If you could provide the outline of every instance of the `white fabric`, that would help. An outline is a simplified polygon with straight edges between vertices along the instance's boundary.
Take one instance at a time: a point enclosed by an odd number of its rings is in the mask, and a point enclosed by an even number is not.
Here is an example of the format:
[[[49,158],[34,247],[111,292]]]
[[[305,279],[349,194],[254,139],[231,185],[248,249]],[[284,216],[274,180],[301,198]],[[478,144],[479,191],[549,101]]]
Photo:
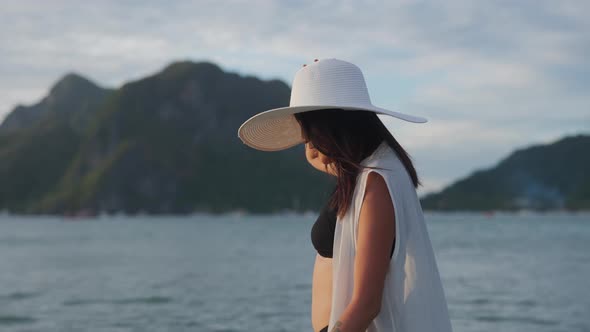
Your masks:
[[[384,141],[371,155],[360,163],[365,166],[374,166],[385,169],[365,169],[359,174],[350,208],[342,219],[338,218],[336,225],[333,249],[333,285],[331,313],[328,330],[330,331],[351,300],[353,291],[354,263],[359,214],[365,190],[366,180],[369,172],[378,172],[385,180],[394,204],[396,237],[394,250],[385,282],[380,313],[371,323],[365,332],[428,332],[432,331],[443,332],[452,331],[446,301],[433,250],[427,231],[420,202],[410,177],[394,150]]]

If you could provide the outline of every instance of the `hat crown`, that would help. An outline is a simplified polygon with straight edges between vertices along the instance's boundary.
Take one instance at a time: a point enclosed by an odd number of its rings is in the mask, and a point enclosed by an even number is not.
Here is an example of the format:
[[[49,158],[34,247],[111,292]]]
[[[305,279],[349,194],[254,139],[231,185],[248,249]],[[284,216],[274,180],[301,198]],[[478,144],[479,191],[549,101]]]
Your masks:
[[[359,67],[351,63],[333,58],[316,61],[303,67],[296,73],[292,86],[290,102],[290,107],[299,106],[323,105],[338,106],[365,106],[372,105],[370,99],[368,91],[363,74]]]

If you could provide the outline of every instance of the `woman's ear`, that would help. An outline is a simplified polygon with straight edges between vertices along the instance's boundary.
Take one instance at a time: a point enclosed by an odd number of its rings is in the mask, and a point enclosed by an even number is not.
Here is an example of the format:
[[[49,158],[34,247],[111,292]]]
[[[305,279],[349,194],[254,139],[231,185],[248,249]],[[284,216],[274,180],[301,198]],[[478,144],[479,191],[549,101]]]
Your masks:
[[[308,140],[305,144],[311,156],[311,158],[315,158],[314,159],[318,157],[319,151],[313,147],[312,143],[309,141]]]

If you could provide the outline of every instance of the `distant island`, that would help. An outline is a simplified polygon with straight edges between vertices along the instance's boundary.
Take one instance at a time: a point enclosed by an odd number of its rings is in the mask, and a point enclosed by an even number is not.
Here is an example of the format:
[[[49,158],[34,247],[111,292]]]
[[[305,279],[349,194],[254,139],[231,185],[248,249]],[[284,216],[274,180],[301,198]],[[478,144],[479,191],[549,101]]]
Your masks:
[[[319,210],[334,183],[330,176],[316,171],[305,161],[303,145],[271,154],[246,147],[237,136],[237,129],[242,122],[259,112],[289,104],[290,86],[279,80],[265,80],[224,71],[214,63],[182,61],[173,63],[154,74],[114,89],[103,88],[76,73],[69,73],[56,82],[47,96],[34,105],[16,107],[0,126],[0,211],[18,214],[40,214],[93,215],[99,213],[153,214],[218,213],[233,211],[260,213]]]
[[[220,213],[228,212],[259,213],[318,211],[336,182],[331,176],[316,171],[305,161],[303,145],[273,153],[261,152],[245,146],[236,136],[239,125],[254,114],[289,104],[290,86],[279,80],[265,80],[224,71],[211,62],[180,61],[170,64],[157,73],[115,88],[103,88],[78,73],[70,73],[59,79],[39,102],[32,105],[17,105],[0,125],[0,210],[16,214],[94,215],[99,213],[152,214]],[[574,136],[548,146],[535,147],[516,152],[492,170],[479,172],[423,199],[423,208],[438,210],[481,210],[527,208],[536,209],[590,209],[590,194],[588,153],[590,146],[588,136]]]
[[[453,183],[439,192],[425,195],[421,202],[424,209],[431,210],[472,210],[476,211],[493,210],[576,210],[590,210],[590,135],[577,135],[563,138],[551,144],[533,146],[517,150],[490,169],[476,171],[470,175]]]

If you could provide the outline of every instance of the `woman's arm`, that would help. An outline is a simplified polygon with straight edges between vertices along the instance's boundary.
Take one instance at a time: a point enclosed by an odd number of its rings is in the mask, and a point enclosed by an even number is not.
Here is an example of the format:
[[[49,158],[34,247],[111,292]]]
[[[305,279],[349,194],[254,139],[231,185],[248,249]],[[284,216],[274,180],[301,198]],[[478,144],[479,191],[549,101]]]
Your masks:
[[[379,315],[385,279],[389,266],[391,249],[395,236],[395,219],[394,208],[387,185],[379,173],[372,171],[368,174],[365,192],[359,218],[357,241],[357,250],[354,263],[354,288],[351,301],[330,332],[364,332],[375,317]]]

